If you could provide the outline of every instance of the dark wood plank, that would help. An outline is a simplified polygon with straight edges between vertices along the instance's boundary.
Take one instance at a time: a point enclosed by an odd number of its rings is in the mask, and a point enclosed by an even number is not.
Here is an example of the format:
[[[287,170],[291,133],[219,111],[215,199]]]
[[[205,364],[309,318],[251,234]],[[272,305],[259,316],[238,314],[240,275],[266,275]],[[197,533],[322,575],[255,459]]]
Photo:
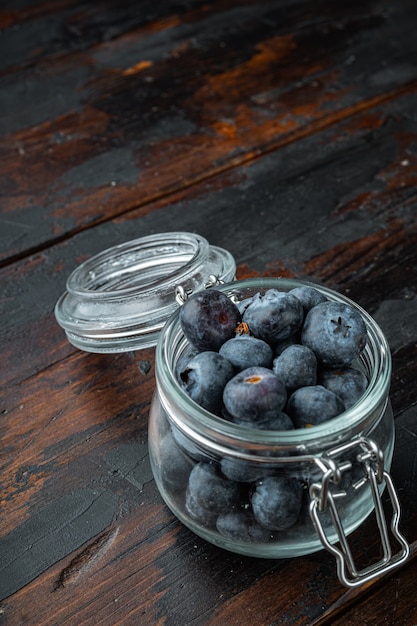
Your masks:
[[[47,57],[36,64],[36,72],[24,65],[2,76],[0,108],[1,132],[0,161],[4,178],[1,222],[3,263],[39,249],[141,205],[145,209],[148,202],[245,162],[263,153],[312,133],[415,87],[417,73],[414,65],[416,4],[410,0],[388,5],[384,0],[341,4],[329,0],[309,6],[300,0],[284,3],[233,1],[224,3],[219,0],[210,4],[186,3],[168,19],[166,3],[149,24],[144,17],[139,27],[120,16],[120,30],[113,39],[107,31],[85,39],[90,47],[67,54]],[[25,33],[11,25],[9,34],[16,49]],[[88,10],[100,13],[99,5],[81,4],[81,16]],[[65,37],[60,50],[72,51],[71,37]],[[113,28],[105,18],[103,32]],[[120,3],[121,16],[128,5]]]
[[[253,611],[259,624],[309,624],[323,613],[351,601],[351,593],[343,591],[337,581],[331,556],[321,553],[304,558],[279,562],[249,559],[224,552],[207,544],[182,527],[162,505],[150,476],[146,453],[146,428],[148,404],[152,393],[152,369],[144,380],[135,359],[128,356],[101,356],[78,353],[69,359],[51,368],[48,377],[42,376],[21,387],[20,419],[12,411],[9,416],[13,438],[24,438],[25,446],[2,471],[1,491],[12,502],[5,522],[7,555],[11,562],[2,560],[3,573],[2,580],[6,590],[35,579],[3,603],[4,614],[15,624],[25,616],[29,623],[56,623],[57,615],[50,610],[58,602],[61,617],[73,615],[86,622],[95,615],[126,617],[146,615],[150,625],[156,617],[170,616],[167,623],[225,624],[229,619],[242,620]],[[410,475],[409,467],[415,462],[416,410],[412,408],[397,419],[399,435],[393,471],[404,510],[404,532],[416,543],[415,473]],[[375,543],[374,526],[365,525],[353,543],[356,548]],[[85,525],[83,504],[97,502],[95,524]],[[39,554],[36,549],[46,539],[59,542],[59,553],[50,548]],[[72,504],[70,521],[56,526]],[[130,572],[128,587],[123,572]],[[78,522],[84,533],[76,532]],[[136,396],[139,383],[142,397]],[[150,351],[143,358],[153,359]],[[300,567],[304,576],[300,582]]]
[[[307,276],[349,294],[379,319],[394,349],[394,373],[392,391],[398,434],[393,474],[404,511],[402,526],[415,551],[417,536],[415,493],[415,337],[409,322],[415,314],[417,250],[415,128],[416,93],[411,93],[276,151],[234,171],[174,194],[113,222],[103,224],[2,269],[1,334],[3,357],[0,366],[2,449],[0,493],[7,510],[0,532],[2,545],[7,547],[7,561],[2,560],[5,597],[1,606],[6,624],[115,623],[218,625],[228,623],[285,624],[300,625],[349,616],[358,598],[382,600],[384,587],[372,586],[366,594],[353,595],[338,584],[333,559],[326,554],[279,562],[241,558],[208,545],[181,526],[165,508],[150,477],[146,451],[148,409],[154,389],[154,352],[119,355],[84,355],[69,346],[53,317],[53,306],[64,287],[65,278],[74,265],[104,247],[150,232],[180,229],[202,232],[212,243],[229,248],[238,262],[238,275],[278,275]],[[356,550],[365,551],[375,545],[374,526],[369,522],[353,540]],[[98,512],[94,525],[84,524],[86,505]],[[54,539],[51,548],[43,552],[35,551],[45,545],[46,537]],[[67,522],[65,510],[72,506],[74,523]],[[395,590],[396,573],[389,589]],[[411,575],[403,574],[410,586]]]
[[[400,577],[394,577],[390,579],[389,583],[385,584],[378,594],[375,594],[368,598],[366,602],[361,603],[346,615],[336,620],[332,619],[330,623],[336,626],[352,626],[359,623],[364,624],[370,624],[375,623],[375,615],[385,615],[385,623],[391,626],[405,626],[417,624],[417,610],[415,598],[415,584],[417,573],[417,564],[414,560],[405,570]]]
[[[132,0],[121,0],[117,2],[103,2],[71,0],[40,1],[36,0],[5,0],[0,7],[0,27],[2,31],[0,50],[4,51],[0,60],[0,74],[35,65],[41,61],[55,59],[119,37],[135,29],[140,29],[153,22],[159,23],[161,28],[166,19],[172,25],[184,14],[189,14],[189,20],[193,11],[201,9],[203,5],[202,0],[180,0],[174,4],[161,0],[157,3],[147,0],[143,0],[132,10]]]
[[[194,626],[253,625],[329,626],[360,623],[413,625],[417,620],[414,598],[417,544],[416,379],[417,247],[416,5],[413,0],[352,2],[288,0],[281,2],[247,0],[107,3],[84,0],[5,0],[0,8],[1,45],[7,50],[0,57],[1,194],[0,225],[0,583],[0,617],[5,626],[74,624]],[[151,474],[147,452],[147,417],[155,387],[153,350],[117,355],[91,355],[73,349],[54,320],[53,307],[72,268],[99,250],[144,234],[176,230],[197,231],[214,244],[228,248],[236,258],[238,277],[268,275],[308,277],[346,293],[372,313],[386,333],[393,352],[392,399],[397,435],[392,471],[403,511],[401,527],[412,548],[408,565],[357,591],[344,589],[337,580],[333,558],[325,552],[290,560],[250,559],[214,548],[183,527],[162,503]],[[351,538],[354,553],[364,559],[378,550],[372,516]]]

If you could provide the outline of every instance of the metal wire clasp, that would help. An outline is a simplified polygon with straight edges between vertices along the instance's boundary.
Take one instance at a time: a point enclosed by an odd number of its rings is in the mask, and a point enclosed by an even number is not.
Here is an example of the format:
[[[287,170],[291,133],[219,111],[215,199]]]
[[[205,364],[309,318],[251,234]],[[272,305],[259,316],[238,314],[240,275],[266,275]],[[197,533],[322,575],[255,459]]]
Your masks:
[[[184,303],[193,292],[190,288],[189,291],[180,285],[175,286],[175,297],[176,301],[181,307]],[[204,284],[204,288],[206,289],[217,286],[225,283],[220,278],[213,274],[208,277],[208,281]]]
[[[382,575],[403,563],[409,556],[409,546],[399,530],[400,506],[391,477],[384,469],[383,452],[373,440],[362,437],[335,448],[315,460],[323,474],[320,482],[313,482],[310,487],[310,515],[323,546],[336,557],[338,577],[341,583],[348,587],[356,587]],[[361,570],[356,568],[339,513],[336,504],[337,500],[346,497],[346,492],[340,489],[342,474],[352,467],[352,461],[341,458],[345,453],[352,452],[358,447],[356,459],[363,469],[364,476],[352,485],[356,492],[369,483],[375,510],[375,514],[380,536],[383,556],[380,560]],[[330,543],[320,518],[324,511],[329,511],[333,525],[336,530],[340,547]],[[389,534],[380,493],[380,487],[385,482],[393,512],[390,526],[392,538]],[[393,537],[399,545],[401,549],[394,555],[391,543]]]

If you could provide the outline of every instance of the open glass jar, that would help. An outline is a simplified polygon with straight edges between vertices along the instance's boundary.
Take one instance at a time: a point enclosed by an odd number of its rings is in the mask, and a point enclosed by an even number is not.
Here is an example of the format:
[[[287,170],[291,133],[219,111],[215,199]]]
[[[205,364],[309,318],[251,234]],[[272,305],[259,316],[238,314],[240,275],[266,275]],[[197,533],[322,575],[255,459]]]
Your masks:
[[[398,529],[399,504],[389,473],[394,444],[394,423],[389,397],[391,358],[385,337],[373,319],[352,301],[334,291],[315,285],[328,299],[350,304],[360,312],[367,326],[368,342],[356,366],[364,371],[369,381],[367,390],[356,404],[336,418],[313,428],[279,432],[248,429],[211,414],[195,403],[179,385],[176,375],[178,364],[192,351],[180,327],[179,306],[190,292],[214,286],[236,301],[273,288],[285,291],[309,283],[281,278],[255,279],[234,282],[235,262],[229,252],[211,245],[202,237],[190,233],[174,232],[145,237],[105,250],[79,266],[68,278],[66,291],[58,301],[55,310],[57,320],[74,346],[90,352],[118,352],[136,350],[156,344],[156,387],[149,418],[149,454],[155,480],[163,499],[179,520],[201,537],[223,548],[249,556],[275,558],[299,556],[325,548],[336,556],[339,580],[347,586],[357,586],[397,566],[407,558],[410,549]],[[279,529],[261,528],[252,523],[251,496],[255,487],[277,477],[292,481],[301,492],[301,505],[291,524]],[[364,521],[373,509],[376,514],[382,549],[382,558],[360,572],[356,567],[347,540],[348,535]],[[217,502],[202,515],[191,515],[187,501],[190,476],[201,470],[202,480],[218,480],[227,502],[226,510]],[[392,521],[387,524],[381,502],[381,494],[386,487],[392,504]],[[237,524],[223,521],[228,514],[239,514]]]
[[[149,449],[153,473],[163,499],[176,516],[195,533],[214,544],[241,554],[258,557],[279,558],[305,555],[325,547],[337,557],[339,578],[346,586],[357,586],[406,559],[408,546],[398,531],[398,502],[388,473],[394,448],[394,423],[389,397],[391,366],[390,352],[384,335],[371,317],[350,300],[328,289],[314,285],[330,300],[348,303],[361,313],[367,325],[368,342],[356,366],[363,370],[369,381],[367,390],[357,403],[339,416],[312,428],[287,431],[266,431],[240,426],[208,412],[194,402],[180,387],[176,374],[178,363],[192,350],[181,329],[178,311],[165,326],[157,346],[156,363],[157,391],[151,408],[149,428]],[[272,485],[274,477],[284,477],[293,481],[297,489],[302,488],[301,509],[279,529],[262,528],[254,519],[250,497],[259,486]],[[374,508],[376,512],[383,551],[382,558],[365,570],[357,571],[346,537],[365,520]],[[286,279],[250,279],[216,287],[238,302],[273,287],[283,292],[308,283]],[[206,490],[206,481],[218,481],[219,499],[196,512],[196,505],[190,506],[190,483],[200,474],[201,490]],[[393,555],[380,497],[387,486],[394,512],[392,530],[401,550]]]

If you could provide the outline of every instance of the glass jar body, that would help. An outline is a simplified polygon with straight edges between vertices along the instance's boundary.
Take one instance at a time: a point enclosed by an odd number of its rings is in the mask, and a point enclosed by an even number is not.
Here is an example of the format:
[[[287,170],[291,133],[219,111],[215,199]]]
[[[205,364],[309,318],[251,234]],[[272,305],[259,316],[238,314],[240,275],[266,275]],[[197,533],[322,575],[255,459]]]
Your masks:
[[[157,389],[151,406],[149,426],[149,450],[152,468],[158,488],[165,502],[179,520],[199,536],[214,544],[237,553],[258,557],[281,558],[303,555],[322,549],[322,544],[310,515],[311,502],[324,486],[337,494],[337,505],[345,535],[351,533],[370,513],[374,507],[370,485],[364,478],[363,441],[371,441],[383,455],[384,469],[389,471],[394,445],[394,422],[388,395],[391,365],[388,347],[380,330],[370,316],[345,297],[317,285],[329,299],[348,302],[359,309],[367,324],[369,340],[357,366],[368,375],[369,385],[364,395],[354,407],[325,424],[308,429],[281,432],[256,430],[237,426],[209,413],[193,402],[181,388],[176,378],[176,369],[180,360],[186,357],[190,347],[181,330],[177,312],[165,327],[158,343],[156,367]],[[257,279],[237,282],[218,287],[232,297],[241,300],[271,288],[287,291],[306,282],[283,279]],[[277,496],[287,503],[287,510],[277,523],[264,517],[262,507],[267,507]],[[320,514],[321,523],[330,542],[336,542],[338,537],[330,514],[324,506]],[[192,499],[199,480],[207,501],[203,508]],[[288,488],[296,495],[296,502],[288,499]]]

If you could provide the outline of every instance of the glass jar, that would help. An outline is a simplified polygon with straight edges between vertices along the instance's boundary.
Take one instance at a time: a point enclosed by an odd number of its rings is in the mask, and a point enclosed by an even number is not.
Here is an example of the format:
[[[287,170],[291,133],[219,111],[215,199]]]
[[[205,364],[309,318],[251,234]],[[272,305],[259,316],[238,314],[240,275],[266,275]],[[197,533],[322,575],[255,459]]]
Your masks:
[[[397,566],[407,558],[410,549],[398,529],[399,504],[389,473],[394,443],[394,423],[389,398],[391,359],[386,339],[373,319],[349,299],[328,289],[314,285],[331,300],[348,303],[361,313],[367,326],[368,342],[356,366],[363,370],[369,381],[367,390],[355,405],[336,418],[309,429],[280,432],[247,429],[217,417],[194,403],[176,381],[176,368],[192,352],[179,324],[179,307],[191,292],[214,286],[238,301],[271,288],[286,290],[310,283],[284,279],[257,279],[233,282],[236,268],[234,259],[228,251],[211,245],[200,235],[184,232],[170,232],[147,236],[112,247],[92,257],[76,268],[68,278],[66,288],[55,307],[56,319],[74,346],[89,352],[110,353],[136,350],[156,345],[156,390],[150,411],[149,432],[149,453],[155,479],[163,499],[177,517],[195,533],[216,545],[248,556],[277,558],[305,555],[324,547],[336,556],[339,580],[347,586],[357,586]],[[251,498],[254,489],[272,480],[292,483],[299,494],[299,508],[289,525],[287,519],[284,528],[266,530],[252,523]],[[209,480],[218,480],[228,497],[230,513],[240,513],[240,525],[225,526],[223,511],[192,517],[186,504],[188,482],[192,472],[200,471]],[[362,571],[357,571],[347,540],[348,535],[363,522],[374,508],[382,546],[382,558]],[[380,497],[385,487],[390,497],[393,514],[389,534]]]
[[[208,412],[192,400],[179,385],[176,374],[177,366],[192,350],[181,329],[178,310],[163,328],[156,352],[156,391],[150,412],[149,431],[149,450],[152,468],[158,488],[165,502],[179,520],[200,537],[218,546],[244,555],[267,558],[295,557],[326,548],[336,556],[340,580],[347,586],[356,586],[395,566],[408,556],[408,546],[398,530],[399,507],[389,474],[394,444],[394,423],[389,397],[391,358],[385,337],[373,319],[351,300],[331,290],[315,285],[329,300],[348,303],[361,313],[367,326],[368,342],[356,365],[367,375],[369,383],[366,391],[358,402],[339,416],[313,428],[288,431],[263,431],[239,426]],[[288,526],[288,519],[280,529],[261,528],[253,519],[251,497],[259,485],[269,485],[271,476],[291,479],[301,492],[301,507]],[[365,570],[357,571],[346,539],[368,516],[374,508],[376,513],[383,551],[382,559]],[[287,291],[297,286],[312,284],[297,280],[256,278],[217,286],[236,302],[271,288]],[[205,489],[205,482],[214,480],[219,489],[219,501],[198,512],[188,504],[190,472],[200,472],[201,490]],[[380,498],[385,486],[392,501],[393,513],[392,530],[399,552],[393,553]]]

